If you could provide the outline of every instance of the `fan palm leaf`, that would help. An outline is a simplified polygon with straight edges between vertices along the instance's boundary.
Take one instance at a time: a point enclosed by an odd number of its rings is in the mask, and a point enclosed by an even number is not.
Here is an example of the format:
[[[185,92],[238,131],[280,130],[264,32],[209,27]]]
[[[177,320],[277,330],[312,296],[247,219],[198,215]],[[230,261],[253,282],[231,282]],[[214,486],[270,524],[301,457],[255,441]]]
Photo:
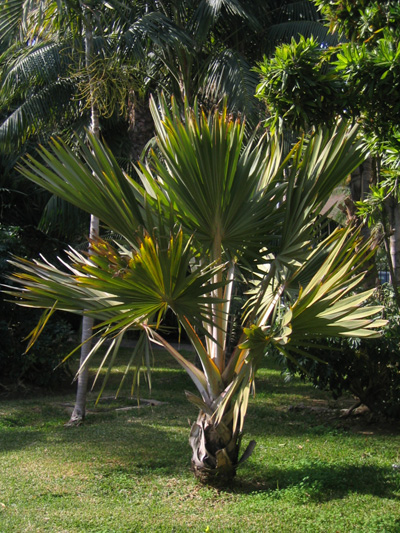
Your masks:
[[[148,188],[167,196],[174,207],[177,216],[191,233],[195,233],[196,237],[211,253],[214,260],[220,259],[223,248],[232,257],[251,246],[254,237],[254,247],[259,248],[266,226],[273,223],[275,214],[266,208],[272,200],[278,201],[279,188],[262,194],[256,190],[262,180],[267,159],[272,152],[266,146],[249,144],[244,151],[244,124],[230,119],[226,114],[226,110],[221,114],[217,112],[207,117],[204,113],[195,118],[198,110],[188,110],[184,122],[180,121],[176,104],[172,115],[164,101],[160,113],[153,100],[151,107],[158,138],[158,146],[161,155],[153,154],[151,164],[155,173],[141,165],[141,178]],[[161,180],[162,189],[156,187],[156,180]]]
[[[89,134],[89,148],[81,140],[77,140],[82,154],[82,161],[61,141],[54,140],[52,144],[52,151],[41,149],[43,164],[29,155],[25,167],[21,167],[22,173],[36,183],[69,202],[84,210],[97,216],[112,229],[132,241],[136,228],[143,223],[143,206],[139,202],[143,200],[138,195],[134,183],[123,173],[113,155],[98,141],[94,135]]]

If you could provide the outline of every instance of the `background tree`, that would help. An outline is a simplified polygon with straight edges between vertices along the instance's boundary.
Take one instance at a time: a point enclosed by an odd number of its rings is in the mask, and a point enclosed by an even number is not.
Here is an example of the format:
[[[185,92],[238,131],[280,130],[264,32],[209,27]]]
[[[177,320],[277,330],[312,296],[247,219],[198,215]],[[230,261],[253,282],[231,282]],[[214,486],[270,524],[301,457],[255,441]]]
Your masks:
[[[398,277],[396,273],[398,241],[398,147],[399,107],[398,88],[399,64],[398,60],[399,42],[398,23],[399,7],[397,2],[326,2],[322,0],[315,2],[330,21],[332,31],[336,30],[344,42],[335,47],[320,46],[315,40],[302,39],[277,48],[275,57],[269,60],[265,59],[259,66],[260,75],[259,96],[266,103],[271,115],[269,121],[272,126],[280,126],[280,117],[284,115],[286,124],[303,131],[316,125],[334,120],[336,116],[345,116],[361,124],[360,132],[369,144],[372,157],[365,161],[350,178],[351,201],[346,201],[347,215],[351,218],[364,218],[366,235],[369,226],[374,227],[377,242],[383,240],[389,270],[398,307],[400,301],[397,286]],[[354,356],[345,365],[329,357],[331,365],[307,363],[307,370],[315,383],[331,386],[333,391],[350,390],[377,412],[389,414],[388,403],[393,402],[392,416],[396,411],[398,392],[396,364],[394,367],[393,339],[396,335],[398,315],[387,297],[384,301],[391,322],[385,332],[385,341],[378,340],[374,348],[359,341],[340,343],[340,350]],[[327,345],[334,346],[336,341],[327,339]],[[360,367],[363,360],[363,373]],[[355,377],[355,368],[359,375]],[[381,393],[385,389],[387,396]]]
[[[393,156],[390,162],[385,154],[397,152],[399,115],[398,80],[398,48],[399,44],[395,21],[398,14],[398,6],[391,2],[384,3],[368,2],[355,10],[352,3],[327,3],[317,2],[325,15],[331,18],[331,27],[346,35],[351,40],[334,47],[320,47],[315,40],[304,39],[278,48],[273,59],[264,61],[259,68],[262,80],[258,90],[259,96],[265,101],[274,121],[283,116],[286,122],[293,127],[303,129],[334,120],[334,116],[346,116],[361,122],[363,135],[369,140],[374,159],[368,161],[352,176],[351,187],[352,202],[347,203],[348,216],[355,217],[358,203],[367,200],[371,185],[380,183],[379,187],[384,186],[386,201],[382,210],[385,220],[381,221],[390,244],[387,248],[389,268],[392,272],[392,282],[397,290],[396,260],[398,238],[397,234],[398,204],[390,192],[390,184],[381,171],[394,166]],[[368,20],[369,30],[365,29]],[[363,42],[366,32],[368,36]]]
[[[149,21],[144,16],[143,3],[137,2],[134,8],[127,3],[121,15],[117,15],[111,4],[93,3],[89,6],[79,2],[43,2],[39,4],[14,1],[3,5],[0,14],[0,24],[3,30],[2,43],[6,51],[3,57],[3,96],[8,97],[3,103],[3,112],[9,115],[0,128],[3,150],[15,150],[16,145],[20,147],[20,153],[15,155],[13,160],[36,145],[35,141],[45,141],[51,134],[62,132],[68,139],[72,128],[84,134],[83,127],[85,123],[95,135],[99,135],[101,115],[103,135],[107,133],[107,126],[117,114],[127,115],[129,98],[136,88],[133,65],[143,58],[148,47],[149,34],[156,35],[158,44],[168,39],[170,32],[162,31],[168,23],[164,17]],[[41,203],[43,214],[40,225],[43,229],[69,236],[84,233],[83,226],[76,223],[80,219],[74,207],[53,197],[48,200],[42,189],[36,193],[42,199]],[[136,42],[135,46],[141,53],[129,59],[126,53],[116,56],[116,46],[121,34],[131,29],[132,21],[129,17],[134,17]],[[77,400],[70,422],[81,421],[84,415],[87,374],[82,373],[78,379]],[[91,325],[85,317],[83,325],[83,342],[81,361],[85,359],[90,350],[90,342],[85,341],[90,337]],[[92,217],[90,232],[91,238],[98,230],[98,222]],[[126,144],[125,154],[133,153]],[[62,92],[59,87],[68,87]]]

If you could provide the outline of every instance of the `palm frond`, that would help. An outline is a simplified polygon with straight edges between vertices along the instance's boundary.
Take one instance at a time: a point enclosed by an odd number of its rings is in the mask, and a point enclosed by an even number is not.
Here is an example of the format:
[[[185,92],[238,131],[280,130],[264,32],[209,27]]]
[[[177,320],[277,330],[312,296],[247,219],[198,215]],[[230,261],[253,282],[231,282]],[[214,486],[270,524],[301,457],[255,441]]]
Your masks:
[[[15,35],[19,28],[23,14],[25,1],[23,0],[8,0],[7,2],[3,2],[0,8],[0,38],[2,43],[6,43]]]
[[[201,328],[202,322],[212,321],[209,311],[209,304],[216,299],[209,295],[219,286],[209,280],[224,266],[211,266],[192,268],[189,273],[189,264],[193,257],[189,242],[184,243],[182,231],[178,230],[175,235],[171,235],[169,239],[162,238],[158,241],[146,234],[138,243],[137,249],[121,254],[109,243],[101,239],[97,239],[91,243],[92,254],[87,257],[72,249],[68,253],[71,263],[67,266],[69,273],[47,262],[16,259],[11,262],[22,271],[10,278],[23,288],[10,290],[8,293],[18,297],[22,306],[60,309],[81,314],[89,314],[102,321],[98,328],[107,328],[108,335],[129,327],[141,327],[155,316],[157,317],[157,327],[167,309],[172,309],[179,318],[189,317],[195,325]]]
[[[161,48],[168,46],[185,46],[189,47],[193,44],[192,39],[188,34],[160,12],[150,12],[134,22],[124,34],[121,43],[123,46],[123,51],[132,55],[138,60],[145,60],[147,56],[149,41]]]
[[[5,71],[3,75],[3,80],[1,88],[0,97],[4,100],[10,99],[10,93],[14,97],[33,85],[37,86],[55,82],[61,76],[66,72],[71,60],[70,52],[67,43],[53,42],[55,43],[40,43],[27,49],[15,59]]]
[[[298,296],[296,300],[282,316],[278,327],[259,322],[246,330],[247,340],[241,347],[253,350],[257,353],[263,353],[271,341],[286,357],[294,358],[303,347],[311,345],[313,339],[329,336],[345,336],[373,338],[380,336],[380,331],[388,322],[379,318],[382,312],[382,306],[371,306],[365,305],[376,289],[359,292],[353,292],[360,284],[366,273],[362,268],[365,261],[372,252],[367,245],[360,246],[358,239],[359,232],[354,232],[352,228],[338,230],[319,245],[318,249],[311,252],[310,257],[319,255],[320,251],[328,252],[319,268],[305,287],[298,286]],[[295,274],[290,282],[295,284],[298,280]]]
[[[74,86],[68,80],[56,82],[39,90],[40,91],[27,99],[0,125],[0,142],[5,151],[15,149],[15,145],[21,146],[30,136],[44,132],[48,132],[49,128],[49,124],[53,123],[55,110],[63,110],[74,105],[71,101],[71,97],[74,92]]]
[[[256,89],[258,82],[258,77],[246,59],[237,52],[230,50],[226,50],[213,57],[207,66],[205,75],[204,94],[205,98],[213,102],[217,102],[226,97],[230,109],[241,112],[245,115],[250,116],[259,110],[259,105],[255,97]]]
[[[153,173],[141,165],[141,178],[151,190],[157,191],[157,177],[162,180],[164,192],[172,203],[179,219],[192,234],[210,250],[219,238],[224,249],[229,250],[232,255],[251,247],[259,248],[269,223],[273,223],[274,212],[265,208],[277,192],[273,189],[264,195],[258,194],[257,190],[265,170],[265,164],[270,154],[267,146],[249,144],[244,150],[244,125],[238,121],[228,120],[226,110],[209,115],[201,114],[197,119],[197,110],[187,110],[184,123],[179,116],[179,111],[176,105],[172,116],[164,100],[161,114],[153,100],[151,107],[156,129],[161,157],[154,153],[151,162]]]
[[[334,188],[356,168],[360,165],[367,155],[367,146],[357,139],[357,127],[349,127],[345,121],[340,121],[333,131],[328,129],[321,129],[305,143],[300,143],[292,155],[292,163],[287,170],[287,187],[285,201],[282,207],[284,214],[281,239],[279,243],[279,249],[276,253],[276,259],[284,266],[295,265],[295,261],[302,261],[303,257],[307,256],[316,218]]]
[[[296,39],[301,35],[307,38],[314,37],[316,40],[325,45],[333,45],[337,44],[337,38],[329,33],[329,29],[327,27],[316,21],[302,20],[296,20],[290,21],[286,20],[286,21],[273,25],[267,29],[265,36],[266,42],[270,43],[269,47],[267,51],[271,51],[278,45],[285,42],[290,42],[293,37]]]
[[[252,11],[253,10],[247,8],[244,3],[237,0],[201,0],[194,14],[189,26],[189,29],[193,31],[199,41],[203,41],[206,37],[209,31],[218,21],[220,17],[233,16],[237,17],[242,20],[242,22],[254,28],[259,28],[259,21]]]
[[[297,0],[293,1],[288,1],[280,3],[279,9],[275,10],[275,15],[279,23],[283,20],[298,20],[305,19],[308,21],[320,21],[320,15],[314,3],[307,0]]]
[[[22,174],[51,192],[87,212],[95,215],[104,223],[132,243],[137,227],[143,223],[143,208],[140,204],[143,200],[136,190],[136,186],[132,180],[122,172],[112,153],[98,141],[93,135],[89,134],[89,148],[85,145],[83,141],[77,140],[81,152],[82,160],[64,142],[54,140],[49,150],[42,148],[39,152],[44,164],[31,157],[26,158],[24,165],[19,167]]]
[[[40,220],[38,226],[40,230],[46,233],[50,232],[51,234],[66,239],[69,243],[77,236],[85,235],[89,226],[89,216],[77,207],[53,195],[51,196],[44,209]]]
[[[252,349],[254,358],[263,354],[271,341],[287,357],[296,362],[296,354],[307,356],[302,348],[310,345],[313,339],[326,336],[379,337],[381,328],[387,323],[379,319],[382,310],[382,306],[368,306],[368,300],[374,291],[355,292],[366,275],[365,266],[374,253],[368,242],[361,245],[359,237],[360,229],[349,228],[338,230],[308,250],[308,254],[299,269],[291,275],[289,270],[276,276],[277,264],[272,261],[256,285],[256,289],[250,292],[250,297],[246,305],[247,312],[246,316],[248,325],[252,323],[249,317],[251,309],[253,325],[244,329],[249,341],[241,345],[242,352],[237,350],[228,368],[231,376],[236,365],[246,357],[246,349]],[[263,294],[263,283],[267,288]],[[280,332],[276,334],[276,324]]]

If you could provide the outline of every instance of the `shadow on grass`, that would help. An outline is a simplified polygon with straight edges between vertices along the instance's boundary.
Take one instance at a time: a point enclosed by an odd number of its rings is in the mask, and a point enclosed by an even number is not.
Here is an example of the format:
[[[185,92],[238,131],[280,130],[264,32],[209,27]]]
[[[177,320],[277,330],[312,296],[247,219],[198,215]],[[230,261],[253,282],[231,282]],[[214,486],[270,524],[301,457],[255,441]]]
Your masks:
[[[32,453],[39,458],[42,449],[52,450],[53,461],[86,462],[105,472],[118,471],[133,474],[175,476],[189,470],[190,456],[190,449],[188,444],[189,426],[186,419],[181,420],[173,415],[173,406],[146,407],[123,415],[111,410],[88,414],[84,423],[76,427],[63,427],[68,418],[65,408],[54,408],[47,414],[46,407],[42,407],[42,411],[35,407],[33,413],[25,407],[14,408],[12,414],[0,417],[0,454],[32,448]]]
[[[290,499],[306,503],[308,501],[322,502],[342,498],[351,493],[363,494],[394,499],[400,499],[400,476],[397,472],[393,472],[389,467],[381,467],[366,465],[342,465],[328,464],[318,461],[311,461],[297,468],[264,467],[257,464],[257,472],[246,471],[246,477],[252,479],[244,480],[244,473],[239,472],[232,491],[236,493],[252,494],[257,493],[277,499],[283,498]]]
[[[39,449],[55,445],[54,460],[93,464],[94,468],[119,489],[125,485],[130,486],[138,476],[176,478],[177,484],[179,478],[190,476],[189,464],[191,452],[188,444],[189,426],[186,421],[188,416],[195,418],[195,410],[184,401],[183,390],[191,385],[186,375],[173,369],[154,373],[155,398],[169,403],[160,407],[119,415],[114,412],[101,412],[90,414],[83,426],[67,429],[62,426],[69,419],[64,409],[51,404],[52,400],[37,400],[32,404],[27,402],[13,405],[5,410],[7,414],[0,418],[0,451],[16,451],[34,445]],[[357,493],[397,499],[400,492],[400,474],[382,466],[334,464],[334,456],[332,464],[319,461],[298,461],[294,467],[264,465],[260,462],[245,464],[230,491],[237,493],[257,495],[261,498],[288,499],[296,503],[321,502],[342,498],[351,493]],[[315,413],[291,411],[280,401],[276,406],[273,396],[282,394],[285,385],[262,379],[258,390],[261,395],[259,403],[251,402],[246,423],[246,431],[255,437],[265,437],[267,432],[271,437],[333,434],[337,430],[331,422]],[[296,384],[296,394],[308,396],[310,391]],[[57,446],[67,451],[58,456]]]
[[[47,439],[46,434],[54,428],[62,424],[66,415],[64,410],[56,407],[46,399],[43,400],[44,404],[40,405],[39,399],[29,401],[25,400],[17,402],[12,401],[8,402],[2,402],[0,405],[0,452],[5,452],[18,450],[26,448],[34,444],[39,444]]]
[[[10,432],[0,427],[0,456],[2,453],[21,450],[30,446],[39,444],[45,440],[45,436],[40,433],[42,432],[25,430],[19,428],[11,434]]]

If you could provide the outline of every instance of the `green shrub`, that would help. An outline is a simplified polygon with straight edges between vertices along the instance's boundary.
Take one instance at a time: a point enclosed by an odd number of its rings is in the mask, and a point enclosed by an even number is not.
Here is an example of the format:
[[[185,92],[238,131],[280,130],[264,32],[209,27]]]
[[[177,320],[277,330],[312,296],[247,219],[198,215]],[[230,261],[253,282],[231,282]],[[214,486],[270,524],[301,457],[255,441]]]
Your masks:
[[[400,329],[400,315],[388,287],[382,290],[381,301],[385,306],[385,318],[389,321],[384,330],[381,338],[368,340],[327,338],[318,343],[310,352],[324,362],[319,362],[304,357],[301,361],[301,370],[291,363],[288,364],[288,375],[299,373],[304,380],[309,380],[319,389],[331,391],[334,398],[338,398],[345,392],[350,392],[373,412],[393,418],[400,419],[400,358],[399,351]]]

